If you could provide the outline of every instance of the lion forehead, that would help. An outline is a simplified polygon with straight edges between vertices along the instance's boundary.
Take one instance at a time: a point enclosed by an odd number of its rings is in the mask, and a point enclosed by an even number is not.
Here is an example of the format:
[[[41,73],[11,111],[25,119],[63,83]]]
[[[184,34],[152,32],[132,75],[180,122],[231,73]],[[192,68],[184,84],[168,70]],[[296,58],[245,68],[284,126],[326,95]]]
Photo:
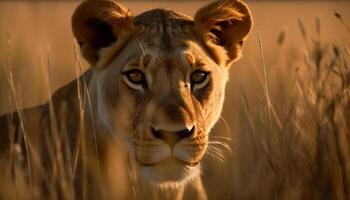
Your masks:
[[[150,48],[156,48],[165,52],[171,52],[177,49],[182,46],[186,46],[186,43],[184,41],[195,38],[194,29],[194,24],[191,18],[183,14],[174,11],[162,9],[156,9],[144,13],[140,15],[135,18],[135,25],[142,26],[143,30],[141,37],[142,42]]]
[[[196,51],[195,55],[198,55],[198,51],[206,52],[206,48],[203,48],[203,44],[205,46],[197,36],[193,19],[181,13],[165,9],[155,9],[146,12],[135,17],[134,21],[134,25],[140,29],[137,29],[138,33],[133,37],[123,43],[121,42],[112,44],[108,47],[104,48],[99,52],[100,60],[97,65],[100,66],[104,66],[110,64],[113,60],[126,58],[125,53],[129,54],[138,55],[137,57],[143,56],[147,54],[152,54],[152,58],[164,55],[175,55],[184,51]],[[144,63],[148,64],[149,59],[145,59]],[[175,59],[180,58],[177,56],[171,56]]]

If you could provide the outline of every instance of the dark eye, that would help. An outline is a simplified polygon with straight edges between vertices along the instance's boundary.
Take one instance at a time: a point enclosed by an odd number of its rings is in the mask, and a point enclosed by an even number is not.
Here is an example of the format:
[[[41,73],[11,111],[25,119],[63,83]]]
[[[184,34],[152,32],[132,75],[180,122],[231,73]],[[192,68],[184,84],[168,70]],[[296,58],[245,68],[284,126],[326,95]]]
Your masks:
[[[144,73],[140,70],[136,69],[131,69],[131,70],[124,72],[123,73],[124,77],[125,75],[129,81],[134,84],[145,84],[146,82]]]
[[[190,76],[191,85],[192,84],[200,84],[206,81],[208,77],[208,75],[209,73],[204,71],[196,70],[198,71],[194,71]]]

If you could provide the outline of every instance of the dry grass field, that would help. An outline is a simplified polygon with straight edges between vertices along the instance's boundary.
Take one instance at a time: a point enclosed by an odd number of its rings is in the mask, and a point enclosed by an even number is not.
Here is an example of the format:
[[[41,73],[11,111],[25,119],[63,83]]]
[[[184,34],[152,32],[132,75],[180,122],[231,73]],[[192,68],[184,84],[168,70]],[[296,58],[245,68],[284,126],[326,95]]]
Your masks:
[[[248,2],[254,17],[254,28],[245,46],[242,59],[232,65],[230,72],[230,80],[226,89],[226,98],[222,116],[212,133],[213,138],[225,144],[216,151],[217,155],[205,157],[203,167],[203,180],[209,199],[350,199],[350,11],[350,2],[344,1],[254,1]],[[0,1],[0,114],[40,104],[48,100],[50,91],[55,91],[77,76],[74,42],[70,26],[70,18],[79,1],[34,1]],[[196,10],[210,1],[120,1],[136,14],[152,8],[163,7],[174,9],[192,16]],[[0,199],[40,198],[41,194],[26,187],[21,177],[14,180],[2,179],[0,165]],[[52,198],[57,199],[53,193]],[[69,184],[69,180],[64,181]]]

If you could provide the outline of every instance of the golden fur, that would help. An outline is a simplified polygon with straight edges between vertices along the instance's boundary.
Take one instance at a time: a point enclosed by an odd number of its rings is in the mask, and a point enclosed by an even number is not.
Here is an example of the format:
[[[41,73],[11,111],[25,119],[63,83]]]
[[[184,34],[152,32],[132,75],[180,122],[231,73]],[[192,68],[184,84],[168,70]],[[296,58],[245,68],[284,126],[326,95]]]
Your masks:
[[[108,152],[108,146],[111,140],[121,141],[137,172],[140,182],[155,188],[167,188],[174,191],[174,195],[166,198],[182,198],[185,186],[191,188],[197,198],[206,199],[200,177],[200,162],[206,151],[209,133],[220,115],[224,99],[225,87],[228,77],[229,65],[239,58],[243,42],[251,29],[252,22],[249,8],[240,0],[228,0],[216,1],[199,10],[193,19],[180,13],[163,9],[150,10],[134,18],[129,10],[111,0],[89,0],[82,3],[76,10],[72,19],[72,27],[74,35],[78,42],[83,56],[93,66],[78,82],[74,81],[54,94],[52,102],[58,124],[67,127],[68,134],[72,139],[73,147],[78,145],[77,135],[83,131],[86,137],[81,145],[94,146],[98,145],[98,149],[90,149],[91,153],[98,155],[94,161],[107,163],[105,159],[114,159],[102,154]],[[50,125],[49,103],[42,106],[24,111],[24,116],[34,112],[44,126]],[[145,73],[146,85],[137,85],[129,82],[123,73],[135,68]],[[20,116],[15,112],[13,120],[8,120],[10,115],[2,117],[0,123],[1,133],[7,133],[11,128],[20,126]],[[202,84],[193,84],[188,78],[197,70],[208,72],[207,81]],[[75,94],[87,95],[78,88],[83,88],[85,83],[90,100],[85,102],[84,124],[80,124],[81,99]],[[7,139],[0,142],[2,148],[11,142]],[[62,108],[70,114],[60,118]],[[36,137],[40,137],[40,131],[35,133]]]

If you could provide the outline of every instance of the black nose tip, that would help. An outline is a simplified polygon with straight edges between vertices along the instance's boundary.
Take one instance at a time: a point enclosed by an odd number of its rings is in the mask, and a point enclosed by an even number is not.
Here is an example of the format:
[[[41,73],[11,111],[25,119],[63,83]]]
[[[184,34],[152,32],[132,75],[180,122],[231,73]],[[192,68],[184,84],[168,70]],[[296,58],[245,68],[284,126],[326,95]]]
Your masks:
[[[164,137],[164,136],[161,132],[160,130],[156,130],[155,128],[151,127],[151,132],[154,137],[158,139],[163,139]]]
[[[176,132],[177,136],[178,134],[179,139],[182,139],[187,138],[192,136],[194,132],[194,127],[193,125],[192,129],[188,130],[190,129],[185,129],[181,131]]]
[[[193,127],[190,129],[186,129],[179,131],[175,132],[171,132],[163,130],[156,130],[156,129],[152,127],[151,130],[152,135],[156,138],[162,140],[163,140],[169,144],[173,145],[180,141],[180,140],[191,137],[194,133],[195,129],[195,127]]]

